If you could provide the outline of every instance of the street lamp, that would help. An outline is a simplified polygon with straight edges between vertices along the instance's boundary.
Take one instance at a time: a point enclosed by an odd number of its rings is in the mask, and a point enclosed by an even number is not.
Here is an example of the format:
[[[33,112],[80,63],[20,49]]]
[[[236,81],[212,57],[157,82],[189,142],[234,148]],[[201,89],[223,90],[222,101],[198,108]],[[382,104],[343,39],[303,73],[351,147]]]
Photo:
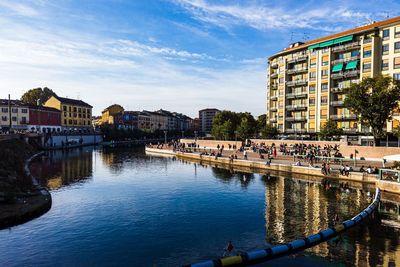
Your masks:
[[[165,142],[163,143],[167,144],[167,132],[169,132],[165,130],[164,133],[164,138]]]

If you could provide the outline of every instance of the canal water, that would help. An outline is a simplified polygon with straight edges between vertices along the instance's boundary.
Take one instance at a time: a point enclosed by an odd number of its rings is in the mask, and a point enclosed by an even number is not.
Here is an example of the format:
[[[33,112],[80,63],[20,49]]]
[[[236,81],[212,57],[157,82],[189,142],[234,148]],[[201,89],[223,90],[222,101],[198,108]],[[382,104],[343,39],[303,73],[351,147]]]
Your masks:
[[[270,175],[243,172],[178,160],[172,157],[163,157],[145,154],[144,149],[139,147],[104,148],[84,148],[62,152],[54,152],[31,165],[31,171],[51,191],[53,202],[51,210],[42,216],[22,225],[0,231],[0,266],[177,266],[221,256],[228,241],[232,241],[236,252],[258,249],[285,242],[317,232],[330,226],[336,214],[343,220],[351,217],[368,205],[368,197],[366,191],[325,187],[319,184],[293,178],[277,177]],[[382,207],[385,211],[373,221],[349,231],[340,238],[319,245],[304,252],[262,264],[257,266],[393,266],[400,265],[400,224],[398,205],[394,203],[385,203]]]

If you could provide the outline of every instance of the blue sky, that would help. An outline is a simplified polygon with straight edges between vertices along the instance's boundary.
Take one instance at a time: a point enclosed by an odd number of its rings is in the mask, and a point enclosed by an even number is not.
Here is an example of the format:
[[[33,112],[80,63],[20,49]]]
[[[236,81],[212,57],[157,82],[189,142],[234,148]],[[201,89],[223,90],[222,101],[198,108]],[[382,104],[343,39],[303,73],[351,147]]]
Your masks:
[[[161,108],[184,113],[195,118],[199,109],[211,107],[236,111],[248,111],[256,116],[265,112],[266,77],[266,57],[281,50],[293,41],[305,41],[364,24],[372,21],[400,15],[400,2],[376,0],[352,1],[280,1],[234,0],[227,1],[195,0],[34,0],[0,0],[0,97],[5,99],[10,92],[13,98],[19,98],[26,89],[46,86],[52,88],[58,95],[74,98],[78,97],[94,106],[94,114],[100,114],[101,110],[113,103],[118,103],[130,110],[153,110]]]

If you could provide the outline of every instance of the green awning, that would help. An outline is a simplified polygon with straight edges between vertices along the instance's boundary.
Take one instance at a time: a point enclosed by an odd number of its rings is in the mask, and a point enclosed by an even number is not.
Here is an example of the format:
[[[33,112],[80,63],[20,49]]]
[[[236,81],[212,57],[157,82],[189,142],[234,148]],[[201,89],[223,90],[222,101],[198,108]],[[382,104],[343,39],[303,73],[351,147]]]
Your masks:
[[[348,62],[346,65],[346,68],[344,69],[348,70],[357,68],[358,62],[359,61],[350,61],[352,62]]]
[[[327,41],[320,43],[309,46],[308,49],[309,50],[331,46],[335,44],[341,43],[348,42],[353,40],[353,35],[348,35],[350,36],[346,36],[338,38],[333,40]]]
[[[342,37],[334,40],[334,44],[342,43],[350,41],[354,40],[353,39],[353,35],[349,35],[349,36]]]
[[[337,64],[333,66],[332,71],[333,72],[338,72],[342,70],[343,68],[343,64],[341,63],[342,64]]]

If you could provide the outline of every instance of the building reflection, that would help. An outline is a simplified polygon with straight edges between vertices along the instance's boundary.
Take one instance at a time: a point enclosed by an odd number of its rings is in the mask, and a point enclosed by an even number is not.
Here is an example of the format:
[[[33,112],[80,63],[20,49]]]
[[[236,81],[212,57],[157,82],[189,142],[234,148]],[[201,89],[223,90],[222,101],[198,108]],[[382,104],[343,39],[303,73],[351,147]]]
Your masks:
[[[67,185],[85,181],[91,178],[93,173],[93,150],[88,148],[82,148],[78,149],[73,149],[62,151],[49,151],[46,156],[43,157],[41,162],[34,162],[31,166],[32,174],[39,179],[42,184],[52,190],[55,190]]]
[[[254,174],[252,173],[237,171],[233,169],[227,169],[216,166],[215,166],[211,168],[211,169],[213,176],[223,183],[238,182],[240,183],[242,188],[247,188],[255,178]]]
[[[352,217],[368,205],[368,197],[360,190],[345,189],[330,187],[325,187],[318,183],[309,182],[281,177],[272,177],[268,175],[261,177],[266,185],[265,198],[266,241],[271,244],[286,243],[298,238],[302,238],[332,226],[333,219],[337,213],[341,221]],[[395,266],[400,265],[400,235],[399,206],[390,205],[384,203],[382,204],[390,213],[377,216],[366,224],[361,225],[343,234],[341,238],[328,241],[307,250],[316,255],[330,258],[336,261],[341,261],[347,265],[362,266]]]

